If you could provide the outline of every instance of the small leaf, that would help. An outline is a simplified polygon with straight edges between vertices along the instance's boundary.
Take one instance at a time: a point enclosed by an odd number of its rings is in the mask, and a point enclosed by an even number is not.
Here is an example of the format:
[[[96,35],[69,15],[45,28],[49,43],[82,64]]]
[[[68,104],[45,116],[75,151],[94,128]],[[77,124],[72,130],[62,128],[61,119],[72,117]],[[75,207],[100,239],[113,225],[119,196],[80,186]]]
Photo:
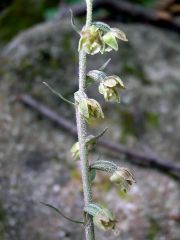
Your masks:
[[[102,71],[107,67],[111,60],[111,58],[109,58],[99,69],[99,71]]]
[[[102,207],[101,207],[95,203],[90,203],[89,205],[84,208],[84,212],[85,212],[93,216],[95,216],[98,212],[102,211]]]
[[[118,167],[115,163],[108,161],[104,160],[100,160],[98,161],[97,161],[90,166],[91,169],[94,169],[107,172],[110,173],[114,173],[118,168]]]
[[[108,128],[105,128],[102,132],[95,136],[91,135],[87,137],[86,142],[88,144],[94,144],[92,143],[97,142],[98,139],[103,136],[105,132],[106,132]]]
[[[84,222],[82,221],[72,219],[69,217],[68,217],[57,208],[49,204],[43,202],[39,202],[42,204],[54,210],[63,217],[68,220],[72,222],[80,224],[84,224]]]
[[[42,83],[49,88],[52,92],[60,98],[67,103],[68,103],[74,106],[75,104],[72,102],[63,97],[63,96],[51,87],[45,82]]]
[[[88,77],[95,81],[99,83],[99,82],[103,81],[106,77],[107,76],[104,72],[97,70],[92,70],[87,73],[87,77]]]

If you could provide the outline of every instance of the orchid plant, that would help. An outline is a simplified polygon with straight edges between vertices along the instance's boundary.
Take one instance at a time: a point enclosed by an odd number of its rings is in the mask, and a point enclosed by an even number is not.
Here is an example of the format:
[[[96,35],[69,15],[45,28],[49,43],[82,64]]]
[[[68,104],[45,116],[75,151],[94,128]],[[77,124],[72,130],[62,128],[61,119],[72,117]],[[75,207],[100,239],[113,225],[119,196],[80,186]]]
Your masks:
[[[74,95],[74,103],[68,100],[45,83],[50,89],[52,91],[62,99],[73,106],[76,111],[76,118],[78,134],[78,141],[72,146],[71,151],[73,158],[80,159],[83,190],[84,196],[84,207],[83,211],[85,220],[81,221],[74,220],[66,216],[58,209],[48,204],[44,204],[54,209],[65,218],[76,223],[84,224],[85,234],[85,240],[95,240],[94,225],[95,225],[100,229],[105,231],[108,230],[116,230],[116,220],[114,214],[108,209],[93,201],[92,191],[91,189],[93,181],[98,171],[104,171],[110,174],[110,181],[117,184],[122,192],[126,193],[135,181],[133,175],[127,168],[121,167],[110,161],[102,160],[98,160],[92,164],[89,162],[88,153],[95,148],[98,139],[105,133],[106,129],[103,132],[96,136],[90,135],[87,134],[87,124],[91,124],[95,122],[99,119],[104,119],[104,114],[101,105],[94,99],[87,97],[86,89],[89,84],[97,83],[99,92],[107,102],[113,102],[120,103],[120,92],[125,89],[124,83],[119,76],[114,75],[108,76],[104,71],[108,64],[109,60],[99,69],[86,72],[86,63],[88,55],[103,54],[106,52],[114,51],[118,51],[118,39],[124,41],[128,41],[124,32],[116,28],[111,28],[108,24],[101,22],[92,22],[92,8],[93,0],[86,0],[87,10],[86,23],[80,32],[74,24],[73,17],[71,18],[73,27],[78,33],[80,37],[78,49],[79,53],[79,90]]]

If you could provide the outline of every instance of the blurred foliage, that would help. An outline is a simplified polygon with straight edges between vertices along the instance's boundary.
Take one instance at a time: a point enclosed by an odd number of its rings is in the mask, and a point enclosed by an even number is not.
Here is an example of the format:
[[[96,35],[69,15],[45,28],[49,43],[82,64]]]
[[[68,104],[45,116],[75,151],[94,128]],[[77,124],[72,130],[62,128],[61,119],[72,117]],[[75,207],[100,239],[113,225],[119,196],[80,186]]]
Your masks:
[[[159,221],[154,220],[156,219],[150,218],[149,221],[150,226],[149,229],[148,236],[148,240],[156,240],[157,238],[157,236],[160,230],[160,226],[158,222]]]
[[[72,4],[82,2],[84,0],[65,0],[66,3],[68,3]]]
[[[45,16],[44,15],[47,9],[50,9],[57,6],[59,4],[59,0],[41,0],[37,1],[33,0],[14,0],[10,6],[4,10],[2,14],[0,16],[0,37],[1,41],[8,41],[20,31],[29,27],[35,24],[36,23],[43,21]]]
[[[158,1],[156,0],[128,0],[131,2],[136,4],[140,4],[146,6],[150,6],[154,4],[154,3]]]
[[[8,5],[12,3],[13,0],[1,0],[0,3],[0,11],[7,7]]]
[[[10,40],[20,31],[30,27],[35,24],[42,21],[51,19],[52,18],[58,13],[59,9],[59,5],[61,2],[61,0],[37,0],[39,1],[33,0],[0,0],[0,10],[2,10],[0,17],[0,40],[6,42]],[[153,3],[158,0],[128,0],[133,3],[138,3],[144,5],[149,5],[153,4]],[[64,0],[65,3],[70,4],[74,4],[82,2],[84,2],[84,0]]]

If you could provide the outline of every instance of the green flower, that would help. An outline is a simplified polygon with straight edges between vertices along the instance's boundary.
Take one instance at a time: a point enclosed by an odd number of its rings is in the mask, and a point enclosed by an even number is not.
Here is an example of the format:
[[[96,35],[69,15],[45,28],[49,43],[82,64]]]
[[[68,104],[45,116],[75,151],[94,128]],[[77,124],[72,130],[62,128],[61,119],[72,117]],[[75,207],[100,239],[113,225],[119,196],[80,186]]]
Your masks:
[[[80,33],[81,38],[80,38],[78,50],[80,51],[82,49],[88,54],[94,55],[100,52],[103,54],[104,52],[108,52],[112,50],[118,51],[118,44],[116,39],[119,39],[123,41],[128,41],[126,37],[125,33],[117,28],[112,28],[108,25],[104,23],[100,22],[93,22],[91,26],[87,27],[85,26]]]
[[[105,77],[105,79],[100,83],[99,87],[99,91],[104,97],[106,101],[116,102],[120,102],[120,98],[118,92],[120,89],[124,89],[125,87],[122,81],[118,76],[114,75],[112,76]]]
[[[94,122],[98,119],[100,119],[104,118],[104,115],[102,109],[100,105],[96,100],[87,98],[88,99],[83,99],[81,103],[78,104],[80,105],[78,105],[80,113],[84,116],[85,120],[89,123],[93,123]]]
[[[120,169],[116,170],[110,178],[111,181],[119,185],[121,191],[126,193],[130,188],[133,183],[135,183],[135,180],[133,176],[129,170],[130,169],[124,168],[118,168]]]
[[[90,27],[86,27],[86,25],[82,30],[80,34],[81,36],[79,43],[78,51],[79,49],[79,51],[83,49],[87,54],[89,54],[93,55],[99,53],[97,52],[101,52],[103,43],[102,41],[101,32],[96,26],[92,25]]]
[[[96,213],[93,218],[94,224],[100,229],[106,231],[110,230],[114,230],[116,225],[116,221],[112,213],[107,209],[106,208],[102,208],[102,210]]]

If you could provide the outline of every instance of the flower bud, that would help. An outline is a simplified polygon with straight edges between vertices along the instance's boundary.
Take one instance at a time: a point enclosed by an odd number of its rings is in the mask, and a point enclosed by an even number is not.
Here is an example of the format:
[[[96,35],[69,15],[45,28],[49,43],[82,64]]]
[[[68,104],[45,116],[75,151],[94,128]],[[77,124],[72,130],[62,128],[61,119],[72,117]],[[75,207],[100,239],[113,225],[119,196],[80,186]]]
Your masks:
[[[121,79],[117,76],[113,75],[114,76],[109,76],[104,79],[105,80],[101,82],[99,86],[99,91],[104,97],[106,101],[116,102],[120,102],[120,98],[118,92],[119,89],[123,89],[125,88],[123,83]]]
[[[92,135],[89,135],[86,139],[86,141],[85,141],[88,151],[90,151],[95,148],[97,142],[96,141],[96,137]],[[76,160],[78,160],[80,157],[80,149],[79,142],[75,142],[77,143],[74,143],[70,150],[73,158]]]
[[[82,30],[81,33],[81,37],[79,42],[79,46],[78,50],[80,51],[82,49],[88,54],[94,55],[101,51],[102,46],[103,44],[101,34],[101,32],[96,26],[92,25],[88,27],[85,26]]]
[[[135,183],[135,180],[133,176],[130,171],[126,168],[118,168],[113,174],[110,178],[111,181],[119,185],[120,186],[120,190],[126,193],[129,189],[132,184]]]
[[[104,208],[102,208],[102,210],[96,213],[93,218],[94,224],[100,229],[106,231],[115,229],[116,221],[113,215],[108,209]]]
[[[71,147],[71,151],[70,149],[73,158],[76,160],[79,159],[80,155],[80,151],[79,142],[77,142]]]

